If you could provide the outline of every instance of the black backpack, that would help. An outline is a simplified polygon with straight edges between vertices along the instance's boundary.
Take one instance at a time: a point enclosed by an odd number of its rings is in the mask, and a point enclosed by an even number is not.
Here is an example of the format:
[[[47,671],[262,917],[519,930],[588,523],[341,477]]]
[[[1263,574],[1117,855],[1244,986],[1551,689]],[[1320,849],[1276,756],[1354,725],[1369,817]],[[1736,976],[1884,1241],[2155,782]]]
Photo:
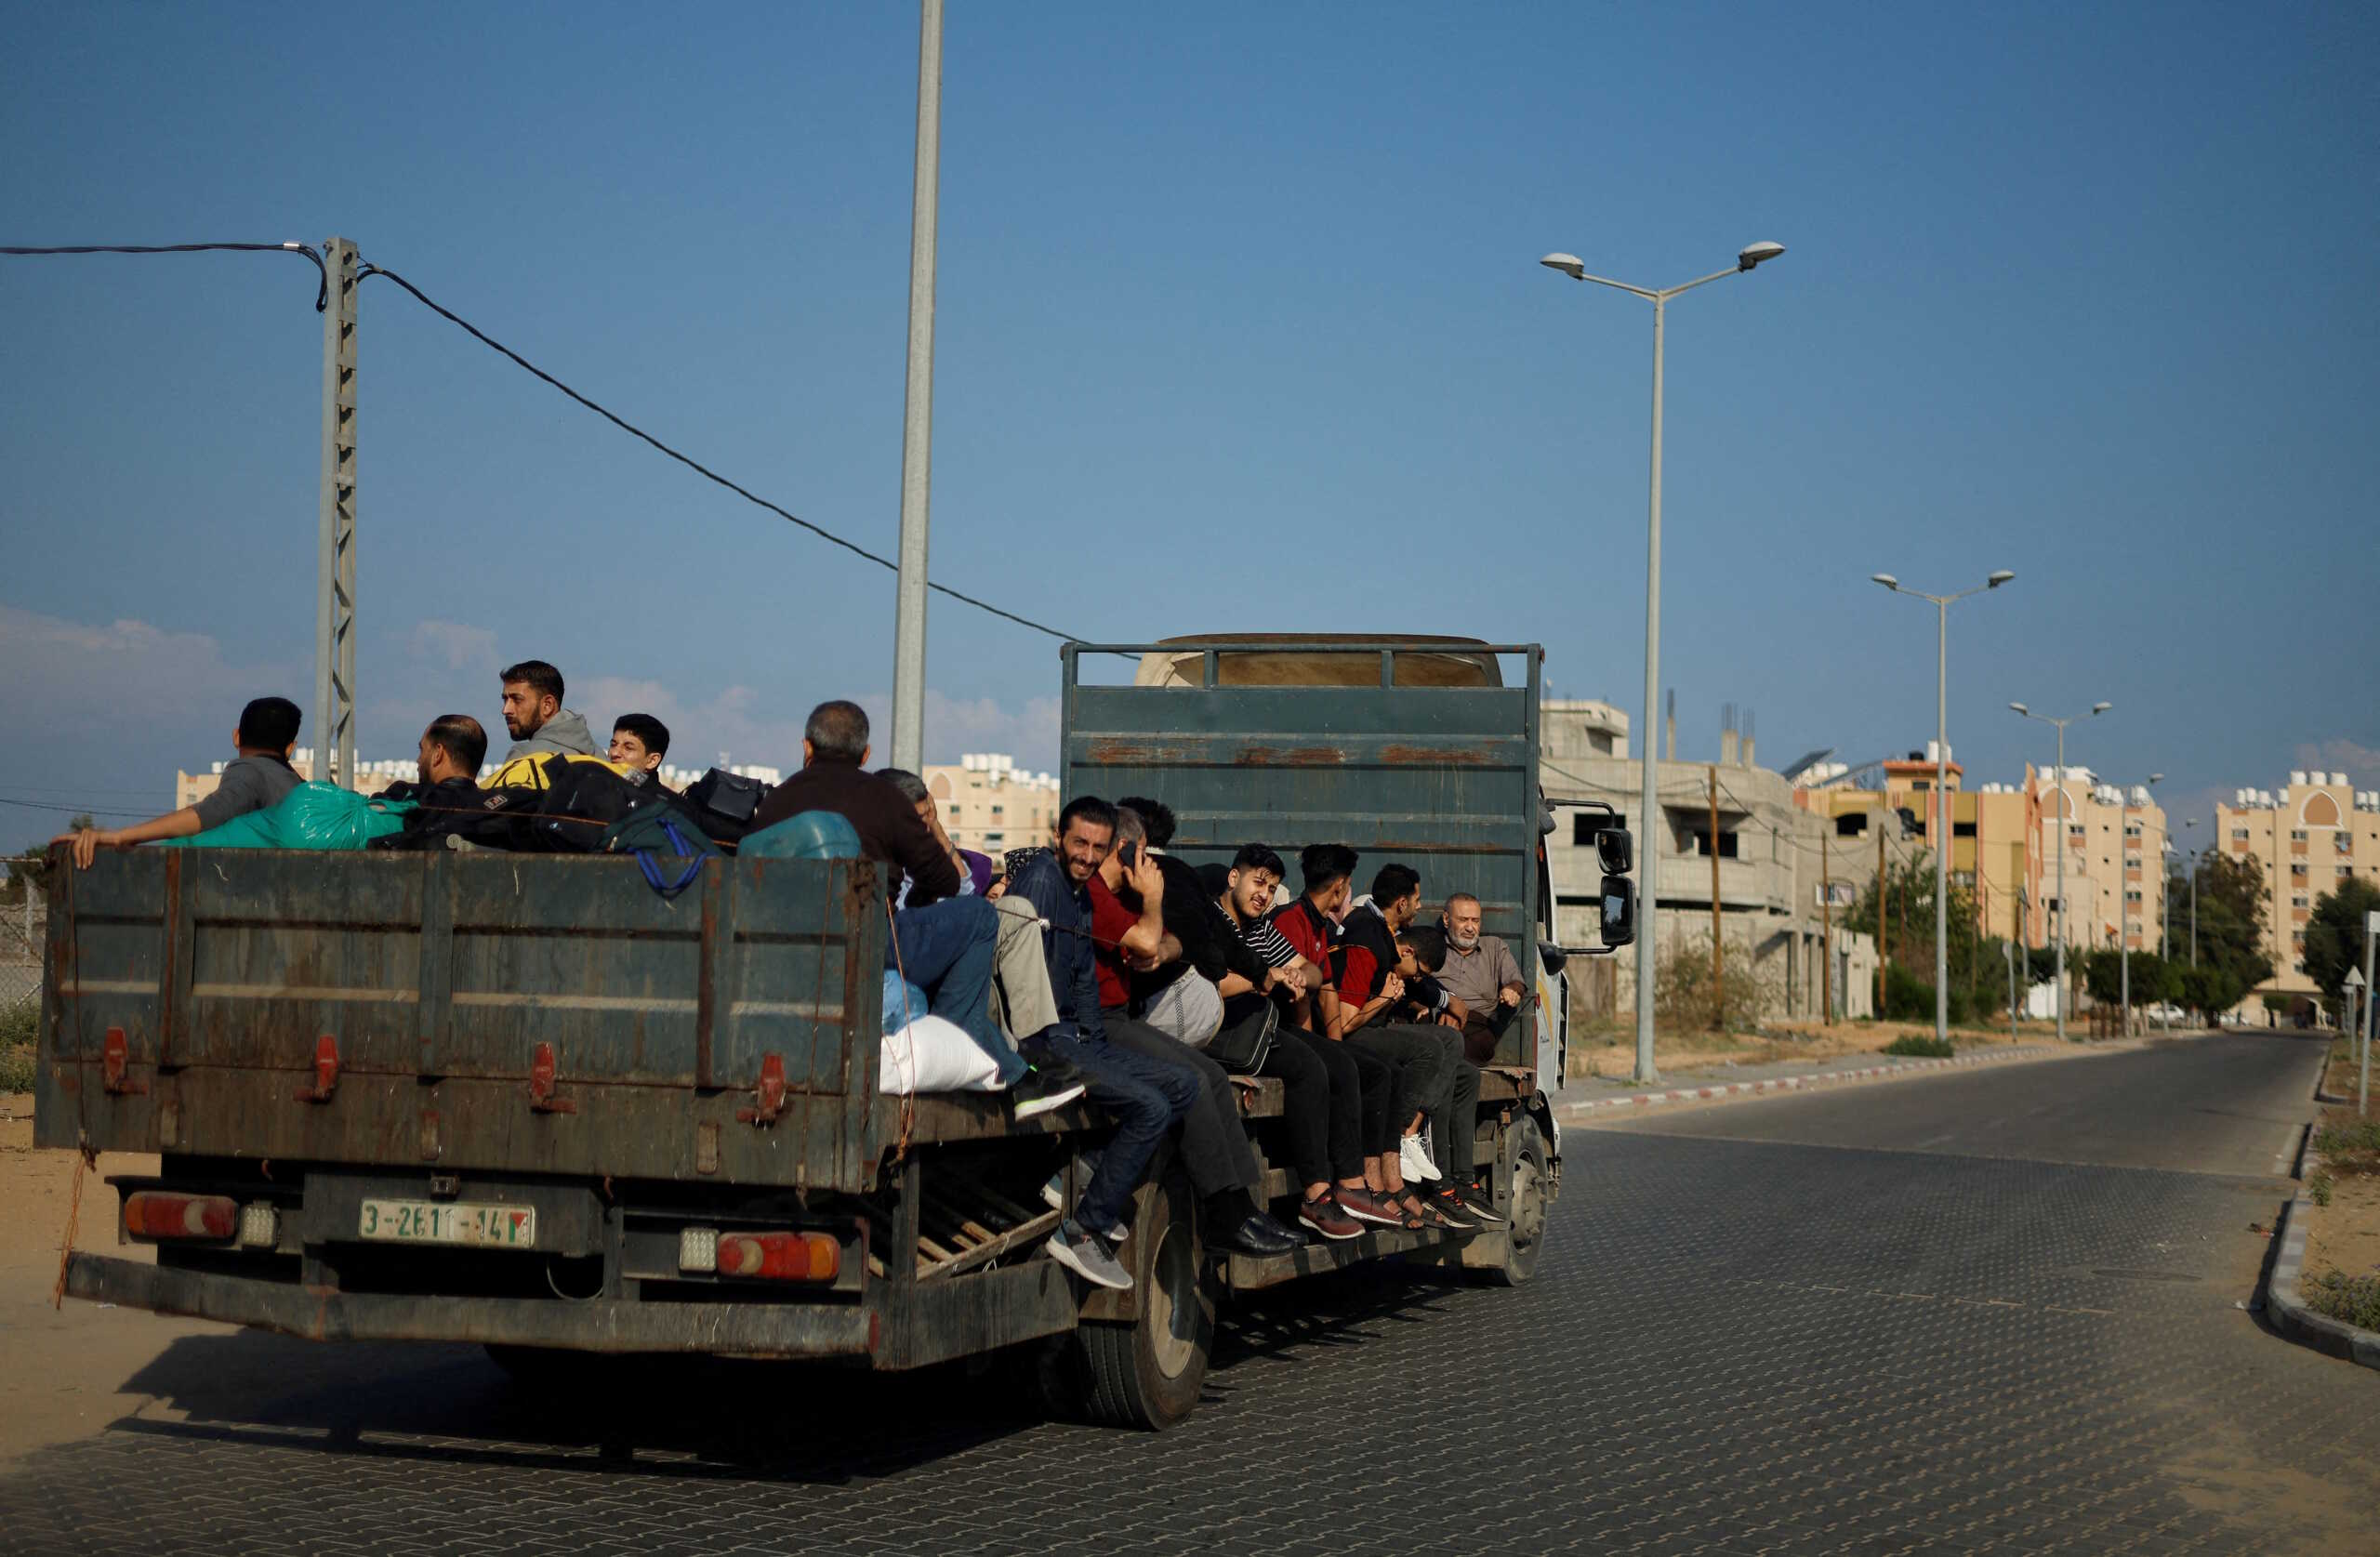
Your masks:
[[[683,799],[700,817],[704,831],[714,839],[730,843],[740,839],[751,827],[752,818],[772,786],[764,781],[713,767],[683,792]]]

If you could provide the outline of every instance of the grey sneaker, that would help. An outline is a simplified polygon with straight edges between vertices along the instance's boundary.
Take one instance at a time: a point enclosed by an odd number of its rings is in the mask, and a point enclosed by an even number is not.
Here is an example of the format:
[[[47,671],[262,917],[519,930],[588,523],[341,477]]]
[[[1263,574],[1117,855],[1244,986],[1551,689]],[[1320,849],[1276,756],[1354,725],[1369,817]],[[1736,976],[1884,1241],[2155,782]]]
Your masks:
[[[1049,1255],[1091,1283],[1112,1289],[1130,1289],[1133,1285],[1132,1279],[1101,1240],[1069,1218],[1044,1244]]]
[[[1040,1197],[1052,1209],[1064,1209],[1064,1170],[1063,1167],[1043,1184]],[[1096,1171],[1102,1154],[1096,1149],[1081,1152],[1077,1158],[1080,1183],[1087,1185]]]

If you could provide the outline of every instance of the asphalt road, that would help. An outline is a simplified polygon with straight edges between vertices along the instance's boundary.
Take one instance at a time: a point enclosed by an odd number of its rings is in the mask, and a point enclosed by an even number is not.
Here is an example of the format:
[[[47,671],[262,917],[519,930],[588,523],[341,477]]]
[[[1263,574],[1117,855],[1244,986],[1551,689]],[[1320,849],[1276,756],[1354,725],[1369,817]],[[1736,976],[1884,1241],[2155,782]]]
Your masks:
[[[1677,1113],[1567,1135],[1566,1192],[1536,1281],[1516,1292],[1469,1288],[1429,1273],[1356,1272],[1239,1313],[1197,1416],[1160,1437],[1038,1421],[999,1381],[951,1370],[903,1380],[721,1364],[616,1380],[610,1402],[566,1411],[525,1399],[468,1349],[321,1348],[250,1334],[180,1338],[132,1381],[157,1407],[0,1471],[0,1549],[14,1550],[610,1551],[1421,1553],[1425,1552],[2373,1551],[2380,1500],[2380,1377],[2288,1344],[2244,1312],[2286,1184],[2268,1175],[2291,1111],[2308,1095],[2320,1048],[2283,1037],[2225,1038]]]

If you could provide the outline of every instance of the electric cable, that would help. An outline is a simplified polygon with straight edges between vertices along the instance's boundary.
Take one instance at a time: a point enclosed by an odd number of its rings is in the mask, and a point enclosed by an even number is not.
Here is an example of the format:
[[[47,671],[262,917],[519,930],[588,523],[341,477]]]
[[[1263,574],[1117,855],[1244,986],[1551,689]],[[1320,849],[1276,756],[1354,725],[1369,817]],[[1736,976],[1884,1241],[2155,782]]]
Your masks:
[[[201,243],[149,245],[119,244],[88,244],[46,246],[0,245],[0,255],[24,257],[77,256],[101,254],[135,256],[217,252],[284,252],[301,254],[317,265],[320,283],[315,307],[317,313],[327,310],[327,267],[321,253],[307,244],[296,243]]]
[[[556,377],[432,298],[403,276],[384,267],[365,263],[358,271],[359,280],[377,275],[386,277],[427,308],[548,385],[674,460],[729,491],[832,544],[897,574],[898,563],[795,514],[703,465]],[[1065,641],[1078,640],[1078,636],[1030,619],[955,588],[929,580],[928,588],[1020,626]]]

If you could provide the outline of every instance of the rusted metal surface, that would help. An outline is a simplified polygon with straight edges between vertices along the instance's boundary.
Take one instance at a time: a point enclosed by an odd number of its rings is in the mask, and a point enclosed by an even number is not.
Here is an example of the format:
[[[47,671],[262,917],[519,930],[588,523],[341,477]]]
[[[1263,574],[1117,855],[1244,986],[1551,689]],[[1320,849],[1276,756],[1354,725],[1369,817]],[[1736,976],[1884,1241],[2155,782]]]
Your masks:
[[[1078,656],[1111,652],[1176,662],[1190,645],[1068,645],[1064,659],[1063,772],[1065,797],[1148,795],[1173,808],[1179,825],[1170,851],[1192,864],[1227,863],[1241,845],[1262,841],[1291,862],[1305,844],[1341,842],[1358,851],[1357,891],[1382,864],[1401,861],[1420,873],[1426,904],[1462,891],[1481,899],[1485,930],[1506,939],[1524,969],[1533,966],[1540,914],[1538,758],[1541,652],[1531,646],[1478,645],[1469,651],[1492,668],[1498,654],[1524,659],[1527,683],[1413,684],[1397,667],[1450,652],[1445,640],[1321,638],[1199,640],[1195,651],[1222,664],[1263,664],[1265,656],[1345,659],[1349,674],[1267,685],[1238,684],[1202,669],[1197,684],[1085,685]],[[1534,1013],[1514,1023],[1495,1058],[1511,1065],[1535,1064]]]
[[[882,1147],[875,1093],[884,924],[878,868],[854,862],[713,861],[704,893],[664,903],[626,858],[156,850],[106,854],[88,871],[54,873],[36,1111],[41,1143],[72,1146],[86,1131],[95,1148],[330,1162],[437,1161],[447,1167],[688,1178],[859,1191],[871,1182]],[[697,1139],[774,1096],[770,1129],[729,1131],[709,1150]]]

